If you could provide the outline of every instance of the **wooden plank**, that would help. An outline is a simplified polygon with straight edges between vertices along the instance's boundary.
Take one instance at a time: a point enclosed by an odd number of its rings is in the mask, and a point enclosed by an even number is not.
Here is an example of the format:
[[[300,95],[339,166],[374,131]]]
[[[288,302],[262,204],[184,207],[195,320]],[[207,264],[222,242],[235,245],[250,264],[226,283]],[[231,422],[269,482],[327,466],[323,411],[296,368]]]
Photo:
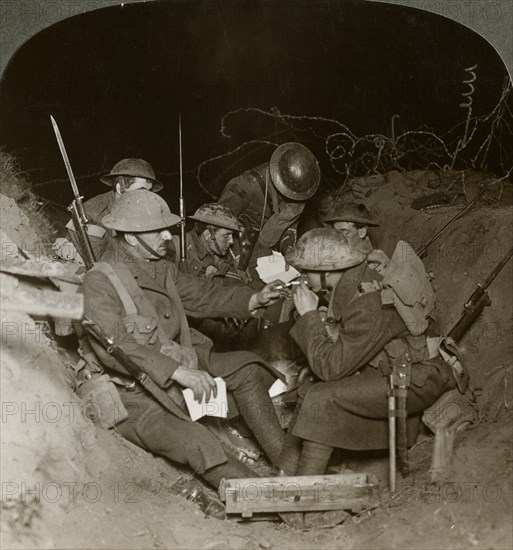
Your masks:
[[[57,262],[51,262],[47,260],[40,259],[39,261],[31,260],[24,260],[8,259],[6,260],[0,260],[0,271],[30,277],[53,278],[78,285],[82,283],[83,277],[74,273],[68,266]]]
[[[240,514],[244,517],[250,517],[254,513],[314,511],[322,511],[342,509],[357,512],[379,503],[378,493],[379,489],[378,483],[375,478],[364,473],[315,476],[296,476],[240,479],[226,480],[221,490],[221,498],[226,502],[226,513],[231,514]]]
[[[84,310],[84,300],[82,294],[68,294],[57,291],[30,289],[18,289],[13,293],[6,293],[2,292],[0,299],[0,308],[5,310],[18,311],[32,315],[60,317],[68,319],[77,320],[82,318]]]

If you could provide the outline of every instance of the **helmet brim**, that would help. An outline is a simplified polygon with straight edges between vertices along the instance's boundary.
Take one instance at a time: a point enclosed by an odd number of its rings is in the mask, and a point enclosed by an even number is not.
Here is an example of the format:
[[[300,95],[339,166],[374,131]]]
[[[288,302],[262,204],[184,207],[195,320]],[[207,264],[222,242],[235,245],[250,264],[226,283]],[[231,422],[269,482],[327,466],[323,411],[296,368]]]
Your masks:
[[[381,225],[374,221],[366,219],[361,218],[357,216],[346,216],[342,217],[338,216],[331,216],[333,217],[327,216],[329,217],[322,217],[320,221],[327,223],[343,222],[360,223],[370,227],[378,227]]]
[[[193,215],[188,217],[189,219],[209,225],[229,230],[238,232],[242,230],[242,227],[239,225],[232,224],[229,222],[223,223],[209,218],[205,218],[201,216]]]
[[[156,220],[149,219],[139,224],[130,223],[130,220],[119,219],[111,214],[108,214],[102,218],[102,225],[106,228],[125,233],[139,233],[163,230],[176,225],[181,222],[181,218],[174,214],[170,213],[164,215],[160,223],[156,223]]]

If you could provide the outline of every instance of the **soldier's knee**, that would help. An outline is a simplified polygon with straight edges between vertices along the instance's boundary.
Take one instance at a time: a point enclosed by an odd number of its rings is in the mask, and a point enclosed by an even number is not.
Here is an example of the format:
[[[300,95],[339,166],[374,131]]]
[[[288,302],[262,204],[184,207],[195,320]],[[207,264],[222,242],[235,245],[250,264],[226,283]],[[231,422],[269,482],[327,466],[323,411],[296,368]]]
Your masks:
[[[241,368],[241,380],[237,389],[242,390],[246,388],[254,387],[257,385],[261,385],[265,387],[270,387],[274,381],[274,377],[269,373],[265,367],[257,363],[252,363]]]

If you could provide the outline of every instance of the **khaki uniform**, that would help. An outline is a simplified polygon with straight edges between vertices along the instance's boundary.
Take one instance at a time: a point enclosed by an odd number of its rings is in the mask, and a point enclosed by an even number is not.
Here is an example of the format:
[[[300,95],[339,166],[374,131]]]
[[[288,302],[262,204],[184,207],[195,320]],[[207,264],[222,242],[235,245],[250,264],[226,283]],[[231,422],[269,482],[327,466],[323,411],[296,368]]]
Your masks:
[[[245,272],[238,270],[231,258],[221,257],[209,250],[199,235],[193,230],[186,234],[186,259],[185,264],[178,264],[178,256],[174,259],[179,268],[183,272],[226,285],[248,283],[248,278]],[[216,351],[241,350],[250,349],[254,341],[258,336],[259,321],[253,318],[243,325],[242,321],[236,322],[232,319],[213,318],[191,319],[189,321],[193,327],[213,340]],[[173,243],[176,251],[180,250],[179,237],[173,236]]]
[[[246,274],[238,269],[233,259],[228,256],[222,257],[214,253],[206,247],[205,243],[195,230],[191,230],[186,235],[186,260],[184,266],[179,266],[181,271],[187,273],[204,278],[211,279],[221,279],[225,283],[245,283],[247,280]],[[178,236],[173,236],[173,243],[176,251],[180,251],[180,244]],[[175,259],[175,263],[178,264],[179,253]]]
[[[133,257],[126,246],[115,240],[111,240],[101,260],[116,268],[117,262],[126,266],[155,311],[158,318],[144,318],[144,309],[137,296],[132,298],[142,315],[135,321],[147,335],[145,344],[139,343],[125,326],[125,312],[118,294],[105,274],[93,269],[85,275],[83,287],[85,302],[85,315],[93,320],[108,334],[113,336],[123,351],[161,388],[169,392],[176,383],[170,378],[180,363],[160,352],[159,330],[164,332],[168,340],[180,342],[181,330],[190,331],[190,340],[197,355],[200,369],[207,370],[213,376],[222,376],[244,416],[248,405],[248,395],[252,394],[255,408],[266,413],[261,415],[258,424],[248,422],[258,440],[260,431],[268,430],[282,438],[282,433],[266,390],[275,378],[263,367],[267,367],[259,357],[249,352],[235,352],[223,354],[212,353],[212,341],[184,324],[183,316],[170,288],[175,288],[186,314],[193,317],[214,316],[235,316],[249,319],[248,302],[254,291],[244,286],[227,287],[180,273],[176,267],[164,261],[145,262]],[[187,464],[200,474],[215,466],[226,462],[226,456],[217,439],[198,422],[194,423],[180,415],[174,414],[160,404],[138,384],[132,384],[123,366],[110,356],[93,338],[90,343],[99,358],[106,373],[116,380],[121,379],[120,396],[130,415],[115,428],[135,444],[175,461]]]
[[[317,311],[309,312],[299,318],[291,331],[292,336],[307,357],[310,367],[318,381],[302,390],[303,403],[292,433],[302,438],[334,447],[356,450],[388,448],[387,393],[387,378],[381,368],[369,365],[389,343],[396,339],[407,339],[409,335],[403,322],[394,308],[382,308],[380,292],[364,291],[372,281],[381,279],[380,275],[363,263],[345,271],[330,299],[330,312],[332,316],[331,338]],[[423,337],[415,337],[416,350],[411,350],[414,360],[406,407],[409,414],[410,443],[413,437],[419,414],[433,403],[446,391],[455,385],[450,366],[439,357],[428,359],[426,345],[417,345],[423,342]]]

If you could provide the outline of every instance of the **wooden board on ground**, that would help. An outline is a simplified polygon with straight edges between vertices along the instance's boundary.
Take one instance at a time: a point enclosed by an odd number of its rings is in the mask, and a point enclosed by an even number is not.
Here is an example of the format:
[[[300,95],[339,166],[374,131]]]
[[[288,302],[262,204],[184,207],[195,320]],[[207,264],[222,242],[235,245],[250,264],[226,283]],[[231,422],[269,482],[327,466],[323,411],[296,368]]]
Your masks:
[[[322,475],[316,476],[293,476],[258,478],[236,479],[227,480],[221,485],[220,492],[221,499],[226,502],[226,514],[240,514],[244,517],[250,517],[255,513],[282,512],[294,512],[340,510],[349,510],[356,512],[379,505],[379,485],[375,477],[365,473],[353,474]]]
[[[79,320],[83,316],[84,308],[84,300],[82,294],[69,294],[56,291],[32,289],[27,288],[23,289],[18,288],[14,292],[6,293],[2,292],[0,299],[0,307],[4,310],[18,311],[33,315],[60,317],[75,320]]]

